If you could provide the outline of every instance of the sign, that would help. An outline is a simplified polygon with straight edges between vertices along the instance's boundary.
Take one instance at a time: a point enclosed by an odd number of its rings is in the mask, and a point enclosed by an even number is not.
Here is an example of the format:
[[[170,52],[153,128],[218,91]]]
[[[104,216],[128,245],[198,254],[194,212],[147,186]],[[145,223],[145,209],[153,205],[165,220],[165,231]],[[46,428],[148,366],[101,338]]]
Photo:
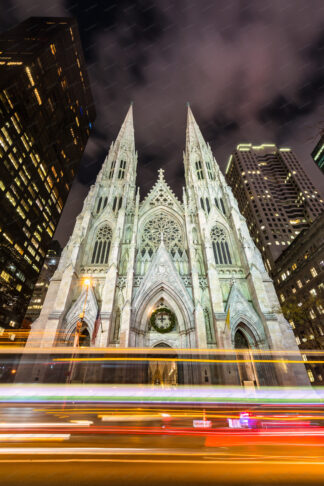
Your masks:
[[[208,428],[212,427],[212,421],[208,420],[193,420],[193,427],[198,428]]]

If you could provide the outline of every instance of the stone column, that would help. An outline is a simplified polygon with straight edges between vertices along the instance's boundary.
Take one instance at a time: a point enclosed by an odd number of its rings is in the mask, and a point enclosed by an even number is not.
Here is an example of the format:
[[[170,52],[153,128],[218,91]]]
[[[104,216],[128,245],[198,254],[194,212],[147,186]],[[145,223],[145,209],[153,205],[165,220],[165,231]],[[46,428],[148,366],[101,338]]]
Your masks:
[[[135,211],[134,218],[133,229],[133,233],[130,247],[129,256],[127,276],[126,287],[126,298],[124,306],[122,312],[121,317],[120,340],[120,347],[128,347],[130,344],[130,337],[131,315],[131,307],[133,288],[134,267],[135,261],[135,257],[137,237],[138,216],[139,204],[139,192],[136,197]]]

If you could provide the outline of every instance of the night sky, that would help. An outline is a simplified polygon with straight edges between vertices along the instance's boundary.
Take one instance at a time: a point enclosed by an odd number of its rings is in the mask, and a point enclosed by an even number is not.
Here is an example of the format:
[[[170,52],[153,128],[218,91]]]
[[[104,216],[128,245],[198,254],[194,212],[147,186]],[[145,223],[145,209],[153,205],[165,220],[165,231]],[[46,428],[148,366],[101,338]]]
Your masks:
[[[0,29],[4,30],[31,16],[75,16],[78,21],[93,94],[97,111],[95,127],[88,142],[79,173],[70,194],[55,236],[62,244],[66,242],[89,187],[94,181],[112,140],[116,137],[130,102],[134,101],[135,137],[139,154],[138,177],[142,198],[155,182],[158,168],[164,167],[167,181],[180,198],[184,183],[182,157],[185,141],[186,101],[190,102],[193,112],[205,138],[211,145],[220,167],[224,169],[230,154],[238,143],[249,142],[257,144],[273,142],[293,149],[318,188],[323,191],[324,177],[311,159],[310,154],[324,125],[324,0],[271,0],[206,0],[110,1],[26,0],[0,0]]]

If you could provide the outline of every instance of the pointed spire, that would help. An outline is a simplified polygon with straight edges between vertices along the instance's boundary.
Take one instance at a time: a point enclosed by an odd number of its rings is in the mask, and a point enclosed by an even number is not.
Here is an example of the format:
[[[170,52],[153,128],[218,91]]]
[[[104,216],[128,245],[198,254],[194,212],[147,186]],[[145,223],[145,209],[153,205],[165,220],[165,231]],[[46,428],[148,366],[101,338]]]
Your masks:
[[[130,149],[135,150],[134,130],[133,119],[133,103],[131,103],[123,123],[121,127],[115,142],[115,147],[122,142],[127,145],[127,148]]]
[[[187,117],[186,140],[186,151],[188,151],[189,147],[192,145],[199,145],[201,146],[206,144],[199,127],[195,119],[191,109],[189,103],[187,103]]]

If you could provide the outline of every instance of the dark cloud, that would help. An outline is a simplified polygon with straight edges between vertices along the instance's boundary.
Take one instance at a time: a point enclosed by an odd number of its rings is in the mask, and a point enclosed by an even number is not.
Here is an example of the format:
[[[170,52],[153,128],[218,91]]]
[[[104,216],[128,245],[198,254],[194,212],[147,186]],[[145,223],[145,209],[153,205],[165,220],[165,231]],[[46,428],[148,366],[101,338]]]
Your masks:
[[[81,209],[84,192],[83,188],[93,182],[112,140],[117,134],[130,102],[134,100],[134,110],[136,145],[139,153],[138,180],[143,197],[156,180],[158,167],[166,168],[166,179],[180,198],[183,182],[182,152],[185,142],[186,102],[190,101],[193,111],[205,137],[210,143],[220,165],[223,169],[231,152],[238,143],[245,142],[259,143],[273,142],[293,148],[312,179],[319,185],[321,175],[309,156],[323,122],[323,101],[324,3],[320,0],[273,0],[269,1],[249,0],[187,0],[125,1],[54,0],[48,3],[38,0],[12,0],[9,6],[11,19],[2,24],[4,28],[31,15],[74,15],[78,20],[97,112],[95,129],[89,140],[79,173],[79,180],[73,187],[57,233],[62,242],[68,234],[60,228],[71,228],[76,208]]]

